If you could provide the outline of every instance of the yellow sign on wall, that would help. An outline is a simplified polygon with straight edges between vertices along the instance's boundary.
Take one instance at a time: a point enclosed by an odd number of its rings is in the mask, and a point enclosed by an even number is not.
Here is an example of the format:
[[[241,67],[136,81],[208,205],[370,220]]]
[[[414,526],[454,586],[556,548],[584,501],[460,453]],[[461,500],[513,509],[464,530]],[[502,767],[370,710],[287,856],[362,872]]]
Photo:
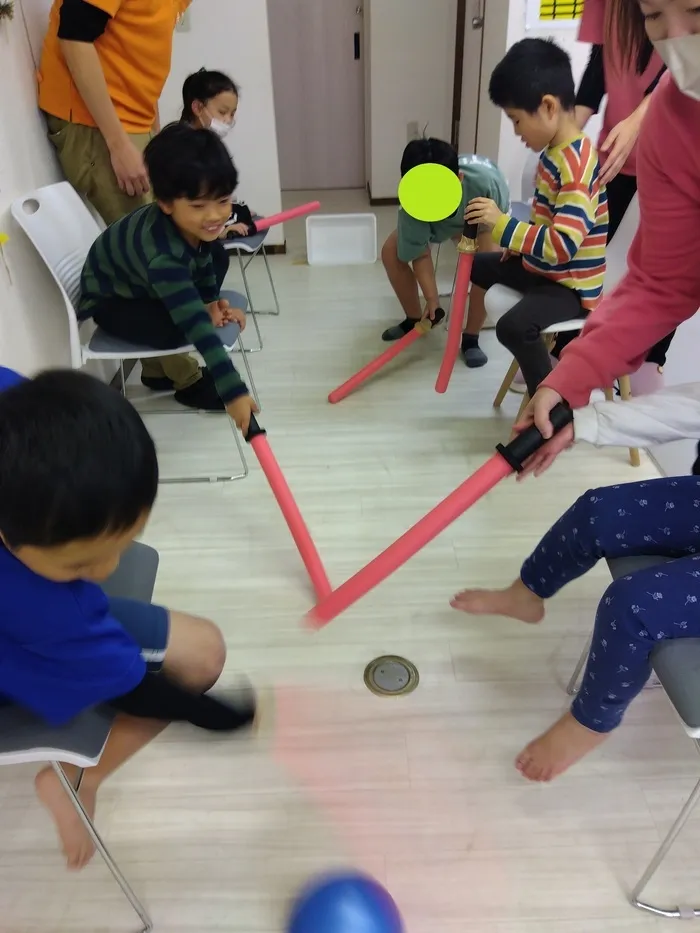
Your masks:
[[[527,0],[526,15],[526,29],[542,29],[548,26],[555,27],[576,27],[582,15],[584,0]]]

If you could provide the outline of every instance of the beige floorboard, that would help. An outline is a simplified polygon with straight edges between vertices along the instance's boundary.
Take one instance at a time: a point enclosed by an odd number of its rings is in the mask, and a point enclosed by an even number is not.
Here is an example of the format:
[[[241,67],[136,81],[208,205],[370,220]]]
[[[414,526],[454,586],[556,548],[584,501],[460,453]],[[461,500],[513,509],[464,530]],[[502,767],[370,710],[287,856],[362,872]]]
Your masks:
[[[148,905],[162,933],[282,933],[289,897],[313,873],[342,864],[364,868],[388,885],[404,912],[408,933],[640,933],[668,927],[629,908],[624,897],[696,779],[699,763],[660,690],[648,692],[636,703],[624,728],[597,753],[551,787],[528,786],[511,767],[514,754],[565,707],[564,685],[585,640],[608,575],[600,567],[555,600],[542,627],[458,616],[447,606],[450,595],[465,584],[505,584],[551,521],[588,487],[655,476],[648,458],[634,471],[622,451],[581,448],[562,457],[545,481],[502,484],[387,582],[321,633],[311,633],[300,624],[312,596],[294,545],[251,451],[249,479],[228,485],[164,487],[145,539],[162,554],[156,598],[171,606],[211,616],[224,630],[229,648],[227,680],[244,671],[277,697],[275,732],[264,742],[215,740],[174,727],[105,786],[97,819],[120,864]],[[260,417],[335,584],[345,579],[453,489],[505,439],[521,399],[510,395],[500,414],[490,404],[509,361],[491,331],[483,338],[490,365],[471,372],[458,363],[449,393],[441,398],[433,389],[445,337],[441,333],[423,341],[387,372],[337,407],[328,406],[326,394],[383,348],[378,334],[398,314],[381,266],[323,269],[304,266],[303,222],[287,226],[289,255],[271,259],[282,303],[281,317],[260,317],[266,348],[251,359],[264,407]],[[78,878],[64,873],[48,821],[32,800],[31,768],[0,771],[0,933],[114,933],[133,929],[132,916],[98,859]],[[165,468],[217,470],[236,454],[222,419],[150,418]],[[362,686],[363,666],[384,651],[406,655],[419,667],[419,690],[405,699],[375,699]],[[696,892],[700,819],[695,818],[656,889],[668,901]],[[342,191],[322,198],[328,211],[363,210],[362,194]],[[254,262],[251,277],[260,308],[267,304],[263,271]],[[380,241],[393,224],[393,209],[379,210]],[[446,251],[439,276],[451,282],[453,257]]]

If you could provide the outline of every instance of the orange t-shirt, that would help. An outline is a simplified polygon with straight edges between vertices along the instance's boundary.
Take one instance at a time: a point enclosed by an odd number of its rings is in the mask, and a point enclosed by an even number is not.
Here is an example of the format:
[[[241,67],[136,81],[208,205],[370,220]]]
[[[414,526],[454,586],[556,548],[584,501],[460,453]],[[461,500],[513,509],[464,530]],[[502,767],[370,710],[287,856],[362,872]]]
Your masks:
[[[88,0],[111,17],[105,31],[94,43],[101,63],[111,98],[123,127],[127,133],[143,133],[151,131],[156,118],[158,101],[170,70],[174,29],[178,17],[189,4],[184,0]],[[77,90],[64,59],[58,38],[59,16],[63,0],[53,0],[38,76],[39,86],[39,106],[46,113],[71,122],[94,127],[95,122]]]

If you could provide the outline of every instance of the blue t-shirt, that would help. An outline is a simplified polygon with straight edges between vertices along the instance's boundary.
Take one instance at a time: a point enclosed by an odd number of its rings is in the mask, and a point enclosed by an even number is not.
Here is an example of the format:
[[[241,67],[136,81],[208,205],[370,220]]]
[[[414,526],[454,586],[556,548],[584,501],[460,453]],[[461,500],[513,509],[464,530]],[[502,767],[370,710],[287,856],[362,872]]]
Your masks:
[[[80,580],[67,583],[52,582],[34,573],[0,544],[0,697],[28,708],[52,725],[62,725],[83,710],[126,693],[135,688],[145,675],[146,668],[139,646],[110,614],[108,598],[98,585]],[[0,392],[22,381],[23,376],[0,366]]]

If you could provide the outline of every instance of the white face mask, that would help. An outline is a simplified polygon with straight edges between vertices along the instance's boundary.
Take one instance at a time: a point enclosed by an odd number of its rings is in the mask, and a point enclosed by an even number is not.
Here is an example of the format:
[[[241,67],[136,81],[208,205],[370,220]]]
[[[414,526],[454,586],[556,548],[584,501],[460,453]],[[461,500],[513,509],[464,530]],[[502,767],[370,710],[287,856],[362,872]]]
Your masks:
[[[224,139],[231,131],[233,125],[225,122],[216,118],[210,118],[210,123],[208,128],[216,134],[219,138]]]
[[[653,42],[654,47],[667,67],[674,81],[682,93],[700,102],[700,34],[693,34],[659,40]]]

